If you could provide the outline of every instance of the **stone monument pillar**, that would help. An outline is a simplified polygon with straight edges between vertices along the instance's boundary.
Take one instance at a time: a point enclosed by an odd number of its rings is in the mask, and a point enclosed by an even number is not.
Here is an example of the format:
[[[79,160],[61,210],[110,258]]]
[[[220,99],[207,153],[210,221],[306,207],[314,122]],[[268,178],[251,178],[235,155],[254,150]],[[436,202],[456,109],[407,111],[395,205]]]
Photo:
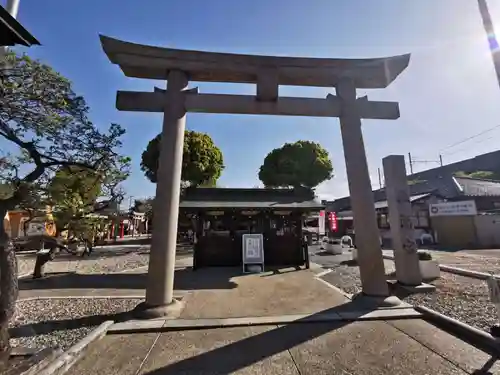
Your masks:
[[[356,99],[356,88],[352,80],[342,78],[336,87],[337,96],[341,99],[341,108],[340,123],[346,166],[350,195],[350,200],[353,213],[356,238],[356,243],[363,294],[376,297],[385,297],[389,294],[379,237],[379,232],[376,217],[373,195],[362,134],[360,115],[358,111]]]
[[[385,187],[389,213],[389,218],[396,270],[396,276],[399,283],[410,286],[419,286],[422,282],[422,278],[419,266],[419,262],[417,250],[417,246],[414,239],[414,232],[413,225],[411,221],[412,211],[410,200],[409,187],[407,181],[404,156],[400,155],[392,155],[383,158],[383,165],[385,180]]]
[[[168,315],[173,310],[177,310],[176,302],[173,298],[174,276],[177,239],[181,175],[186,113],[184,103],[185,94],[181,91],[189,84],[185,72],[173,70],[168,75],[167,89],[165,93],[165,104],[163,126],[160,147],[160,154],[157,178],[156,197],[154,203],[154,221],[152,241],[149,263],[146,296],[146,300],[144,305],[146,317],[150,317]]]

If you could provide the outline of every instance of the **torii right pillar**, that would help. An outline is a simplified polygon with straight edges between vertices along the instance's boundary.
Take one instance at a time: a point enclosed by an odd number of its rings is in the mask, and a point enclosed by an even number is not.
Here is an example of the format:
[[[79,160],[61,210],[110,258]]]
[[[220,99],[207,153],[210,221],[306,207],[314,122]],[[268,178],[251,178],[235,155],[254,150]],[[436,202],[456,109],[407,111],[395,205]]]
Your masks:
[[[356,238],[356,245],[358,252],[358,261],[362,286],[362,292],[360,296],[371,297],[379,304],[394,305],[401,303],[396,297],[389,298],[389,289],[386,278],[380,242],[379,231],[377,223],[373,195],[361,127],[361,118],[358,108],[355,83],[350,78],[340,79],[336,87],[337,96],[341,99],[341,110],[340,123],[350,195],[350,200],[353,213]]]
[[[404,286],[417,287],[422,286],[422,277],[419,265],[418,253],[418,249],[414,239],[414,234],[413,225],[411,220],[412,212],[409,187],[407,181],[407,177],[405,165],[405,160],[403,155],[391,155],[383,158],[383,167],[384,169],[386,197],[388,203],[389,213],[389,218],[396,270],[396,277],[398,282]]]

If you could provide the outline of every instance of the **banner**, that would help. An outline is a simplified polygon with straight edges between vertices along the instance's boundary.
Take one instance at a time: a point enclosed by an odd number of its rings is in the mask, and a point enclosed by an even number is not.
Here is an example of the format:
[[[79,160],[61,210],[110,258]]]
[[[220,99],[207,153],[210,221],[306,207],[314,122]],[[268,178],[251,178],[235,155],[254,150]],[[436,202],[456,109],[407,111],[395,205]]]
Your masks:
[[[325,210],[321,210],[319,213],[318,224],[318,233],[320,236],[324,236],[325,235],[326,227],[326,214]]]
[[[331,212],[327,215],[329,215],[329,225],[330,231],[335,232],[338,230],[338,226],[337,217],[335,212]]]

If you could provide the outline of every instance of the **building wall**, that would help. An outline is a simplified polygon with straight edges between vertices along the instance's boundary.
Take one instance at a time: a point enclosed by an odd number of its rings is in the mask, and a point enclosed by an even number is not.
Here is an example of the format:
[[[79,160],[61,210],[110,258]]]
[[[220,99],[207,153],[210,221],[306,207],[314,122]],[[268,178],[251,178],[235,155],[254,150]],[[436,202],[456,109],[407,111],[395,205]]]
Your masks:
[[[474,216],[439,216],[431,218],[431,224],[435,234],[437,242],[440,247],[458,249],[473,248],[477,246],[476,222]]]
[[[23,235],[23,224],[21,224],[29,218],[26,212],[20,211],[9,211],[4,219],[4,223],[7,235],[11,238],[16,238]]]
[[[479,215],[474,217],[476,229],[478,246],[486,248],[496,248],[500,247],[500,215]]]
[[[431,222],[429,216],[429,204],[436,203],[441,200],[434,196],[430,196],[429,198],[420,200],[420,201],[412,203],[412,214],[411,219],[414,229],[414,240],[416,241],[420,240],[422,235],[427,232],[433,236]],[[392,237],[390,229],[390,224],[388,218],[388,208],[387,208],[377,210],[377,219],[381,238],[383,246],[387,248],[392,247]]]

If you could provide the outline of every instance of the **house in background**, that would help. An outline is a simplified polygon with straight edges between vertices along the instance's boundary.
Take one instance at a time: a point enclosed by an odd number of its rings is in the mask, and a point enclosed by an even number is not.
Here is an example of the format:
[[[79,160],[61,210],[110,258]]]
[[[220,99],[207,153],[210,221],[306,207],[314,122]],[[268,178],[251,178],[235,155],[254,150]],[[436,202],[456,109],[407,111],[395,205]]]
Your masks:
[[[500,151],[496,151],[459,162],[417,173],[408,176],[413,215],[412,219],[415,230],[415,240],[419,241],[425,233],[430,233],[440,246],[452,248],[483,247],[500,246],[500,181],[478,178],[456,176],[458,172],[470,173],[478,171],[490,171],[500,176]],[[429,217],[429,205],[441,202],[459,202],[461,201],[473,201],[477,210],[477,215]],[[327,212],[336,212],[339,223],[338,237],[353,231],[353,215],[351,209],[349,196],[325,203]],[[384,246],[391,247],[390,224],[388,218],[388,207],[384,188],[373,191],[381,239]]]
[[[429,205],[443,201],[443,199],[437,192],[432,192],[411,195],[410,200],[413,214],[411,218],[415,229],[414,236],[416,241],[421,241],[422,236],[427,233],[432,233],[432,229],[429,217]],[[348,197],[326,203],[326,210],[329,212],[336,212],[338,223],[337,237],[355,234],[354,227],[354,217]],[[381,242],[384,247],[391,247],[391,242],[390,225],[388,215],[388,203],[386,199],[375,201],[375,207],[380,234]],[[377,191],[378,198],[385,198],[385,191]]]

